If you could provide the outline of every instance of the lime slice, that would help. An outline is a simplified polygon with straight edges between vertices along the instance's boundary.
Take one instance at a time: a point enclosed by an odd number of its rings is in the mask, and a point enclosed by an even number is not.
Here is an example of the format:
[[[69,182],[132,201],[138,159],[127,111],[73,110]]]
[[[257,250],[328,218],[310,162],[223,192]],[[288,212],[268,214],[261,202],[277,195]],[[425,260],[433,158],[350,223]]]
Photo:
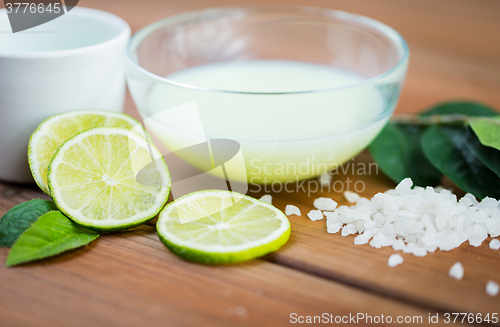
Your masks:
[[[165,206],[170,190],[170,177],[166,164],[158,150],[142,137],[126,129],[109,127],[101,127],[85,131],[69,139],[58,149],[49,166],[48,177],[49,188],[57,207],[66,215],[79,224],[91,229],[102,231],[115,231],[134,227],[154,217]]]
[[[72,111],[52,116],[41,123],[31,136],[28,148],[28,153],[29,165],[36,184],[46,193],[50,195],[47,183],[47,172],[48,166],[56,150],[68,139],[83,131],[96,127],[107,126],[122,127],[131,129],[140,122],[125,114],[102,110],[89,109],[83,110]]]
[[[192,193],[184,196],[167,205],[160,214],[157,224],[157,231],[162,242],[174,253],[188,260],[206,264],[236,263],[258,257],[277,250],[286,243],[290,235],[290,224],[287,218],[280,210],[269,204],[253,198],[235,192],[216,190],[209,190]]]

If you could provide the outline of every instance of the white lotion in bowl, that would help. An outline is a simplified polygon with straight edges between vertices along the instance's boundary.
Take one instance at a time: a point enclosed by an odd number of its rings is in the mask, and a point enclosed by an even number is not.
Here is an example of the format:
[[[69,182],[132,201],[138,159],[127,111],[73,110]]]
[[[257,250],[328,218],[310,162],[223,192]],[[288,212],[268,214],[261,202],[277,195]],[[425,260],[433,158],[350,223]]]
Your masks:
[[[256,183],[264,183],[276,180],[284,181],[307,178],[321,174],[336,165],[348,160],[367,145],[384,125],[388,117],[373,125],[362,127],[388,109],[377,87],[364,86],[338,92],[321,92],[336,87],[351,86],[364,81],[363,77],[332,66],[285,60],[250,60],[208,64],[187,69],[165,76],[171,81],[203,88],[245,93],[217,93],[218,101],[208,101],[211,94],[206,92],[192,94],[207,138],[226,138],[240,142],[247,172],[243,171],[236,179]],[[170,149],[175,151],[183,148],[187,144],[195,144],[197,135],[190,124],[178,124],[179,119],[172,119],[175,111],[168,115],[154,115],[174,104],[183,104],[184,92],[170,92],[158,84],[149,94],[148,103],[153,119],[146,122],[156,136]],[[185,158],[196,167],[198,161],[196,157]],[[197,117],[182,117],[184,121],[196,121]],[[185,143],[190,134],[193,140]],[[299,92],[290,96],[289,92]],[[181,111],[180,115],[188,114]]]

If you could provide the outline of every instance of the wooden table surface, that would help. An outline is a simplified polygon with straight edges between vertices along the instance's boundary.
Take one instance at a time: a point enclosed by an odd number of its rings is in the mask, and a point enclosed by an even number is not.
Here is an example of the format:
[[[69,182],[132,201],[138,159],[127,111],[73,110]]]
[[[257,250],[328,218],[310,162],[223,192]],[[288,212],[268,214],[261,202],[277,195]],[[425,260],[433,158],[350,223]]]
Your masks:
[[[423,258],[403,253],[404,264],[391,269],[387,265],[388,256],[397,252],[390,248],[374,249],[367,245],[357,246],[353,244],[354,236],[343,237],[326,233],[325,220],[313,222],[303,216],[291,216],[292,232],[290,242],[277,252],[247,263],[230,266],[208,267],[183,261],[168,251],[157,238],[153,221],[129,231],[104,235],[89,246],[40,262],[7,269],[0,264],[0,326],[278,326],[290,324],[290,314],[317,315],[328,313],[341,316],[362,313],[373,316],[423,316],[423,325],[428,324],[428,316],[438,314],[442,318],[445,313],[500,313],[500,296],[493,298],[486,295],[485,286],[488,280],[500,281],[500,251],[490,250],[486,241],[478,249],[465,245],[449,252],[438,251]],[[476,99],[500,109],[500,0],[310,0],[306,1],[276,1],[340,9],[369,16],[391,25],[405,37],[411,49],[410,65],[407,80],[397,112],[415,112],[442,100],[455,99]],[[117,14],[129,23],[134,31],[152,22],[176,13],[215,6],[254,4],[267,1],[209,0],[81,0],[79,5],[101,9]],[[32,198],[47,198],[35,186],[0,183],[0,216],[15,205]],[[319,196],[328,196],[343,204],[347,204],[340,193],[317,192],[311,196],[299,192],[291,194],[273,193],[273,204],[283,211],[287,204],[295,204],[305,213],[312,209],[312,201]],[[362,180],[367,187],[362,195],[368,197],[396,186],[380,173],[367,176],[340,175],[339,179]],[[448,276],[448,270],[457,261],[461,261],[466,271],[463,280],[457,281]],[[126,112],[139,117],[131,100],[127,97]],[[9,249],[0,247],[0,261],[5,262]],[[354,162],[370,162],[369,154],[363,153]],[[249,193],[257,197],[263,193]]]

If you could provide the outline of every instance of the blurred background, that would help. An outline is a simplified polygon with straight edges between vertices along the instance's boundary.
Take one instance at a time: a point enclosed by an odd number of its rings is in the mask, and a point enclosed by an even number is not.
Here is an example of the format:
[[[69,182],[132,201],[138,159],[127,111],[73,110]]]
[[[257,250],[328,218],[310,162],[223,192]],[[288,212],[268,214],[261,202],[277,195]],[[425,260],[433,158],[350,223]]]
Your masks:
[[[262,4],[290,4],[314,6],[342,10],[370,17],[389,25],[401,33],[409,44],[410,50],[410,65],[406,85],[396,112],[410,113],[419,111],[440,101],[455,99],[472,99],[500,109],[500,1],[495,0],[302,0],[116,0],[80,0],[78,6],[101,9],[115,14],[123,18],[130,24],[133,33],[152,22],[183,12],[218,6],[244,6]],[[126,112],[138,117],[129,96],[126,105]],[[5,6],[1,2],[0,9]]]
[[[80,0],[79,6],[92,7],[112,12],[126,20],[134,32],[150,23],[178,13],[217,6],[240,6],[271,3],[305,5],[337,9],[368,16],[389,25],[399,31],[409,44],[410,50],[410,64],[406,84],[396,112],[417,112],[440,101],[452,99],[471,99],[488,104],[500,110],[500,1],[496,0],[307,0],[156,0]],[[126,111],[137,117],[132,103],[128,97]]]

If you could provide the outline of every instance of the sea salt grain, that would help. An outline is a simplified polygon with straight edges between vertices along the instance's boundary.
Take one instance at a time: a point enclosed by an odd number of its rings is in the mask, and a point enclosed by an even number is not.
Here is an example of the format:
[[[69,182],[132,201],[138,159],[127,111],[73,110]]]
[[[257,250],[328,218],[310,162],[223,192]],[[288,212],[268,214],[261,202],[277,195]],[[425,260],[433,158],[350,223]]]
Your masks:
[[[489,243],[489,247],[494,250],[496,250],[500,249],[500,241],[498,239],[494,239]]]
[[[403,257],[399,254],[394,254],[390,256],[388,260],[388,266],[390,267],[394,267],[398,265],[403,263]]]
[[[355,203],[359,201],[360,197],[357,193],[349,191],[345,191],[343,194],[347,201],[351,203]]]
[[[323,219],[323,214],[321,210],[312,210],[306,215],[313,221],[315,221]]]
[[[461,263],[459,262],[457,262],[451,267],[448,274],[449,276],[458,280],[461,280],[463,277],[464,273],[464,269]]]
[[[372,233],[369,231],[365,231],[365,232],[357,236],[354,240],[354,244],[359,245],[368,243],[368,242],[371,238],[372,237]]]
[[[330,173],[326,172],[326,173],[321,174],[319,178],[320,184],[324,186],[330,185],[332,181],[333,177]]]
[[[353,206],[342,206],[332,209],[336,203],[332,199],[322,198],[314,200],[314,206],[318,209],[325,210],[327,229],[328,233],[336,233],[342,230],[342,235],[359,234],[355,239],[355,244],[364,244],[369,243],[372,247],[379,248],[385,246],[391,246],[395,249],[418,256],[423,256],[438,249],[444,251],[449,251],[468,241],[471,246],[480,246],[487,237],[496,237],[500,235],[500,204],[497,200],[486,197],[479,203],[472,194],[467,194],[458,201],[456,196],[448,190],[438,187],[416,187],[412,188],[413,182],[409,179],[405,179],[396,188],[383,193],[378,193],[370,200],[351,192],[345,192],[344,195],[348,201],[356,202]],[[491,248],[500,248],[500,241],[496,240],[490,243]],[[332,204],[327,209],[327,204]]]
[[[272,204],[272,196],[268,194],[264,195],[258,200],[265,202],[269,204]]]
[[[287,205],[285,209],[285,214],[288,216],[295,214],[295,215],[300,216],[301,216],[301,213],[299,208],[293,205]]]
[[[313,204],[315,208],[320,210],[327,211],[331,211],[335,210],[337,206],[337,202],[330,198],[321,197],[317,199],[315,199]]]
[[[499,292],[499,288],[500,290],[499,284],[493,281],[489,281],[486,286],[486,292],[489,296],[493,297],[497,295]]]

